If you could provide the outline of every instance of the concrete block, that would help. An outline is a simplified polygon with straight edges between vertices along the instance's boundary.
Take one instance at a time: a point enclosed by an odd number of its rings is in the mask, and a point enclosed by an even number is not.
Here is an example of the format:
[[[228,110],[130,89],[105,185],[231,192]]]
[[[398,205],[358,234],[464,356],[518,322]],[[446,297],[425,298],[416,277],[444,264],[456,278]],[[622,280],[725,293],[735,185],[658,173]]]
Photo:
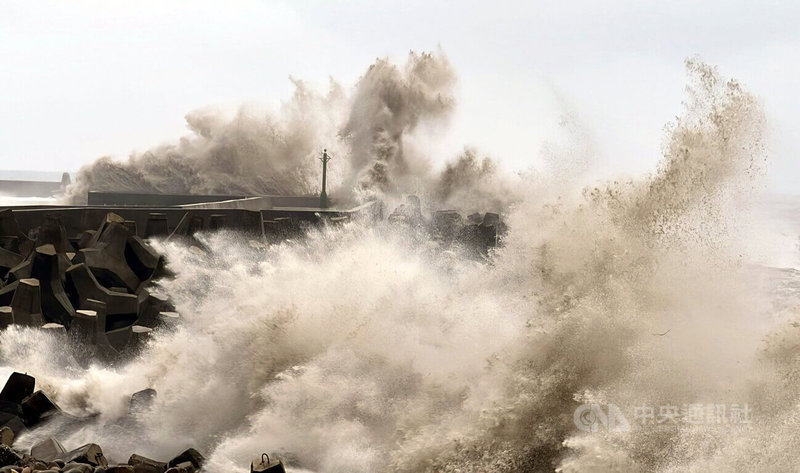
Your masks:
[[[15,281],[1,288],[0,289],[0,305],[4,305],[6,306],[10,305],[13,298],[18,285],[20,281]]]
[[[125,259],[129,266],[136,275],[140,281],[147,281],[153,277],[161,261],[161,256],[141,238],[137,236],[132,236],[128,238],[125,253]]]
[[[40,284],[37,279],[24,279],[20,280],[11,303],[14,316],[14,323],[16,324],[34,327],[40,327],[45,323],[41,308],[41,293]]]
[[[135,454],[133,454],[128,461],[128,464],[132,466],[135,473],[163,473],[167,468],[167,463],[161,462]]]
[[[22,263],[26,259],[21,255],[19,254],[0,247],[0,278],[5,278],[8,271]]]
[[[93,443],[89,443],[71,451],[59,455],[56,459],[60,459],[68,463],[81,463],[96,466],[108,467],[107,459],[104,456],[101,447],[98,445]]]
[[[69,335],[79,346],[87,343],[94,345],[97,339],[98,323],[97,312],[93,310],[80,309],[77,310],[70,328]]]
[[[139,350],[146,345],[147,341],[151,338],[153,330],[152,328],[142,326],[138,325],[134,325],[131,327],[131,331],[130,348],[133,350]]]
[[[173,311],[174,309],[167,296],[156,292],[150,292],[145,290],[139,293],[140,306],[139,315],[136,324],[153,328],[160,322],[159,317],[159,312],[164,312]]]
[[[97,232],[96,230],[87,230],[82,232],[78,240],[77,245],[77,250],[89,248],[92,243],[95,239]]]
[[[122,224],[128,229],[130,233],[134,236],[138,234],[137,224],[136,221],[132,220],[124,220]]]
[[[33,254],[31,253],[27,258],[20,263],[14,267],[10,269],[6,275],[8,282],[18,281],[19,280],[29,278],[31,277],[31,268],[32,264]]]
[[[168,462],[168,467],[173,467],[178,466],[180,467],[183,463],[187,462],[194,466],[197,469],[201,469],[205,461],[204,456],[197,451],[197,450],[193,448],[189,448]]]
[[[137,320],[139,309],[139,301],[136,295],[112,291],[102,286],[83,262],[69,268],[66,273],[66,288],[74,307],[84,308],[87,300],[92,299],[105,303],[107,314],[111,321],[112,328],[133,324]]]
[[[149,409],[155,401],[157,394],[156,390],[151,388],[147,388],[131,395],[129,410],[130,413],[137,413],[145,411]]]
[[[173,327],[177,325],[180,319],[180,314],[176,312],[171,311],[159,312],[159,323],[163,324],[169,327]]]
[[[58,216],[52,215],[47,215],[39,228],[35,246],[38,247],[48,244],[54,245],[56,252],[61,253],[74,252],[74,248],[68,239],[65,227],[62,221]]]
[[[209,230],[215,231],[226,228],[227,216],[223,214],[212,214],[209,218],[209,222],[208,226]]]
[[[53,415],[60,413],[61,410],[43,391],[39,390],[28,396],[23,400],[21,404],[26,425],[30,426],[35,425]]]
[[[65,325],[54,323],[46,323],[40,328],[47,333],[53,334],[54,336],[63,338],[65,339],[67,335],[67,331]]]
[[[86,303],[87,310],[95,312],[94,344],[97,349],[98,354],[107,358],[115,358],[119,356],[118,350],[111,345],[107,337],[107,334],[105,329],[107,316],[105,304],[100,301],[89,299]]]
[[[34,393],[35,378],[26,374],[17,372],[13,372],[9,377],[5,385],[0,393],[0,401],[10,402],[12,403],[21,404],[25,398]]]
[[[14,323],[13,309],[9,306],[0,306],[0,331],[8,327]]]
[[[168,224],[167,216],[162,213],[149,213],[145,227],[144,238],[149,238],[157,236],[162,236],[166,237],[170,234]]]
[[[32,445],[30,453],[33,458],[47,462],[52,461],[67,453],[67,451],[59,441],[52,437],[48,437]]]
[[[139,286],[141,281],[127,264],[125,254],[127,239],[131,236],[129,230],[120,223],[114,222],[105,223],[103,232],[97,236],[96,242],[89,248],[81,249],[73,260],[73,264],[85,263],[92,271],[98,282],[105,287],[125,287],[129,293],[134,293]]]
[[[132,336],[132,327],[129,326],[105,331],[105,337],[108,344],[118,352],[122,352],[130,348]]]
[[[260,458],[251,462],[250,473],[285,473],[285,469],[283,463],[279,459],[270,458],[268,454],[263,453]]]
[[[31,269],[31,276],[39,280],[41,291],[41,310],[45,320],[69,327],[75,311],[65,290],[59,264],[59,256],[53,245],[47,244],[36,248]]]
[[[0,212],[0,234],[3,238],[0,240],[3,244],[3,248],[21,255],[25,257],[34,249],[34,242],[28,238],[26,234],[22,232],[12,210],[5,209]]]

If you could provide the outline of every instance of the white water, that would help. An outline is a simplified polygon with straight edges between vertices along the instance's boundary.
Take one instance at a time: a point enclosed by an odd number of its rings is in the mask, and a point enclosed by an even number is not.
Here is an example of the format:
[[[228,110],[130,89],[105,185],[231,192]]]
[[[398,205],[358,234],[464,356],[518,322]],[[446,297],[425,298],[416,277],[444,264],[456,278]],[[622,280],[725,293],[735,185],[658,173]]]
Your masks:
[[[307,238],[258,251],[232,234],[207,235],[210,256],[177,246],[158,244],[178,277],[162,283],[184,318],[177,330],[159,332],[140,357],[123,366],[80,369],[64,348],[33,330],[11,329],[0,335],[0,358],[4,367],[29,372],[68,412],[100,414],[98,420],[60,440],[69,448],[93,440],[119,462],[133,452],[164,459],[191,445],[209,454],[208,472],[245,471],[251,459],[266,450],[283,456],[290,470],[319,472],[524,471],[792,471],[797,464],[800,333],[795,325],[800,281],[797,271],[769,269],[796,264],[800,199],[763,199],[758,190],[763,167],[762,118],[757,102],[735,83],[722,80],[710,67],[692,64],[686,114],[671,127],[659,172],[628,182],[601,182],[585,188],[568,180],[573,155],[565,154],[553,171],[522,178],[515,185],[523,196],[506,212],[510,231],[502,248],[488,261],[474,261],[455,251],[443,251],[422,235],[389,225],[352,224],[312,232]],[[634,408],[641,405],[749,404],[753,423],[634,425],[630,432],[581,432],[573,421],[574,410],[584,402],[615,405],[632,421]],[[130,393],[146,387],[156,388],[159,399],[134,428],[119,425]],[[59,428],[51,425],[20,439],[22,445]]]

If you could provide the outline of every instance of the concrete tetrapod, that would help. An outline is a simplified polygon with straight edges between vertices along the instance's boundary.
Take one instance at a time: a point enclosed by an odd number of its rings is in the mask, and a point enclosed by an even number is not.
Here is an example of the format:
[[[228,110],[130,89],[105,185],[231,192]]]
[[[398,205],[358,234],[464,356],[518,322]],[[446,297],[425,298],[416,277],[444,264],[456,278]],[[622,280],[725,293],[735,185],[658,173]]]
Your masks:
[[[45,320],[69,327],[75,311],[66,293],[61,275],[59,264],[59,255],[53,245],[47,244],[36,248],[31,269],[32,277],[38,279],[41,287],[41,310],[44,316]]]
[[[75,307],[85,308],[87,300],[92,299],[104,302],[106,306],[106,312],[114,329],[120,326],[131,325],[138,319],[139,303],[136,295],[112,291],[102,286],[94,276],[85,263],[73,265],[66,271],[66,288]]]
[[[88,248],[81,249],[72,260],[74,264],[85,263],[92,271],[96,279],[105,287],[125,287],[129,293],[135,293],[141,282],[135,273],[128,265],[125,254],[126,254],[127,241],[130,236],[130,232],[122,223],[111,222],[106,224],[102,233],[97,236],[96,242]]]
[[[41,309],[41,295],[40,284],[37,279],[24,279],[20,280],[11,303],[13,311],[15,324],[34,327],[40,327],[44,324],[44,320]]]
[[[74,248],[68,239],[65,228],[61,219],[53,215],[47,215],[44,221],[39,228],[35,246],[38,247],[48,244],[53,245],[57,253],[63,253],[74,252]]]
[[[13,309],[9,306],[0,306],[0,331],[8,327],[14,323]]]

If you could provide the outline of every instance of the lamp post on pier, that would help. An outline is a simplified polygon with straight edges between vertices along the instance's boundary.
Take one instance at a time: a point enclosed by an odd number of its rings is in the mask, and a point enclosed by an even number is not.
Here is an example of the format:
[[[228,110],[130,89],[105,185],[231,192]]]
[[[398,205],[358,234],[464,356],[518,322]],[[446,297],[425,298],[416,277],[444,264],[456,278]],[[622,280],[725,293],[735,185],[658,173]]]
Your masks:
[[[327,149],[323,149],[323,154],[321,158],[318,158],[323,162],[322,183],[322,188],[320,196],[320,208],[328,208],[328,197],[326,191],[327,169],[327,164],[331,159],[327,152]]]

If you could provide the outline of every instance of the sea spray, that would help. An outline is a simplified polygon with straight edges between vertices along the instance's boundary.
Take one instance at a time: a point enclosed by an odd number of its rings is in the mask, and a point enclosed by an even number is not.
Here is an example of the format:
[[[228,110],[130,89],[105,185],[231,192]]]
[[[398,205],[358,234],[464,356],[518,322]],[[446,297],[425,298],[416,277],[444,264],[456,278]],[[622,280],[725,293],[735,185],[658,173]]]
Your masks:
[[[262,253],[235,235],[220,233],[203,236],[209,254],[173,244],[159,243],[177,277],[159,283],[174,299],[183,321],[175,331],[160,330],[138,358],[118,367],[94,366],[82,371],[63,349],[29,329],[10,329],[0,336],[3,364],[32,373],[68,412],[99,414],[99,418],[61,440],[70,446],[96,440],[117,459],[133,451],[162,459],[190,445],[209,453],[209,472],[244,471],[251,458],[263,451],[278,452],[295,471],[338,472],[501,471],[726,471],[756,468],[777,471],[793,469],[796,456],[786,455],[796,441],[798,328],[783,321],[765,325],[775,294],[754,283],[763,275],[741,251],[742,206],[752,195],[763,166],[762,117],[757,101],[736,82],[723,80],[713,68],[690,61],[690,87],[685,114],[671,126],[659,172],[637,180],[570,186],[567,179],[537,175],[508,211],[509,235],[488,261],[476,261],[456,251],[444,251],[412,228],[384,223],[369,226],[359,222],[311,231],[305,238],[274,245]],[[636,406],[747,405],[753,410],[748,423],[641,423],[632,415]],[[583,404],[616,405],[632,424],[629,432],[583,432],[573,414]],[[430,194],[453,195],[450,182],[476,183],[494,167],[469,156],[444,172],[443,187],[434,182]],[[149,386],[160,393],[151,409],[138,414],[137,429],[119,427],[129,394]],[[59,434],[59,426],[46,426],[19,439],[23,444],[48,433]],[[388,147],[394,160],[400,148]]]
[[[314,158],[325,147],[338,159],[330,180],[339,186],[332,190],[341,197],[361,197],[408,192],[419,181],[432,179],[428,155],[404,149],[419,125],[447,121],[455,105],[454,91],[455,75],[444,53],[411,53],[402,67],[380,58],[370,67],[351,91],[332,80],[327,94],[321,94],[295,79],[295,94],[276,112],[261,111],[255,104],[244,105],[231,117],[213,108],[200,109],[186,115],[187,128],[192,132],[177,143],[161,145],[142,153],[134,153],[123,163],[106,156],[83,168],[67,192],[66,200],[73,203],[85,202],[87,190],[181,193],[261,195],[265,194],[310,195],[317,191],[320,173]]]

